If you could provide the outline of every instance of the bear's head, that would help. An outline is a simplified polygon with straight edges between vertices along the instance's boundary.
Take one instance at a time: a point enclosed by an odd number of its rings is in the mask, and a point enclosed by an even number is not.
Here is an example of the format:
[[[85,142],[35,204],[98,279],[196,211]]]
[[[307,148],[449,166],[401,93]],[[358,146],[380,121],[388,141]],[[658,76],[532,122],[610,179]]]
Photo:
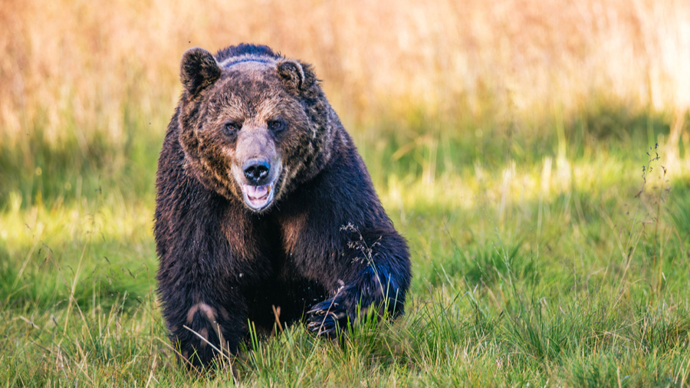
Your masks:
[[[185,90],[178,109],[179,141],[185,153],[186,167],[208,188],[227,198],[240,200],[248,210],[264,213],[299,183],[314,177],[330,158],[332,120],[337,120],[328,103],[310,66],[275,54],[267,46],[239,45],[222,50],[215,56],[200,47],[186,50],[182,58],[180,76]]]

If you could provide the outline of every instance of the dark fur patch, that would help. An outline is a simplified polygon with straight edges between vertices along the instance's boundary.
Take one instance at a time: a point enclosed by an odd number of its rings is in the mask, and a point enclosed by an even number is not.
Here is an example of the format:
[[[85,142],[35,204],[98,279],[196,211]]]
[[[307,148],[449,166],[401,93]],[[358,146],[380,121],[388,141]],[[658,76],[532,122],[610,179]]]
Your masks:
[[[268,46],[263,45],[243,44],[245,43],[234,46],[230,46],[226,48],[222,49],[218,51],[216,56],[219,61],[222,61],[230,57],[237,57],[245,55],[250,55],[256,57],[264,56],[265,57],[279,58],[281,56],[273,52]]]

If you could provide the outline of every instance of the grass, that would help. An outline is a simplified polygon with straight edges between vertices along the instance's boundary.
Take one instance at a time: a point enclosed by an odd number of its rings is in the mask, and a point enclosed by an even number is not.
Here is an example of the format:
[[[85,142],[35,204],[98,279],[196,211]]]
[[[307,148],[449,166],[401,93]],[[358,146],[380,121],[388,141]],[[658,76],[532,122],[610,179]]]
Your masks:
[[[402,154],[404,138],[391,132],[384,140],[362,135],[357,139],[386,208],[412,248],[414,278],[406,315],[391,323],[359,327],[345,337],[343,345],[315,338],[298,324],[242,353],[232,364],[206,377],[187,372],[177,361],[168,343],[154,292],[156,259],[151,230],[153,202],[152,184],[156,158],[137,149],[156,145],[159,139],[117,151],[128,163],[116,170],[97,164],[73,172],[67,167],[83,156],[36,149],[37,158],[57,158],[40,176],[33,167],[5,173],[21,181],[33,173],[34,185],[17,185],[5,192],[0,220],[0,359],[4,366],[0,379],[6,386],[118,385],[267,386],[351,385],[437,386],[686,386],[690,377],[690,305],[687,292],[688,262],[689,176],[664,170],[653,146],[646,145],[646,130],[629,128],[624,137],[608,136],[605,143],[578,144],[569,138],[567,159],[559,161],[557,136],[532,147],[529,156],[506,143],[490,144],[483,157],[444,164],[444,158],[463,158],[485,145],[454,141],[432,154],[427,143],[418,143]],[[83,186],[79,195],[49,178],[75,174]],[[429,163],[437,163],[431,179],[425,171]],[[658,126],[652,136],[662,136],[668,127]],[[17,163],[12,154],[1,162]]]
[[[10,0],[0,10],[0,203],[0,386],[554,386],[683,387],[690,382],[690,303],[688,296],[690,233],[690,77],[690,7],[683,1],[561,0],[534,2],[519,0],[479,1],[282,1],[117,1],[103,2]],[[329,98],[354,137],[387,212],[411,246],[414,277],[405,316],[393,322],[357,327],[339,344],[314,338],[299,324],[257,344],[207,376],[188,372],[177,360],[167,338],[154,291],[157,262],[152,234],[155,168],[164,131],[180,92],[177,74],[181,52],[196,45],[212,50],[244,41],[268,44],[286,54],[314,64]]]

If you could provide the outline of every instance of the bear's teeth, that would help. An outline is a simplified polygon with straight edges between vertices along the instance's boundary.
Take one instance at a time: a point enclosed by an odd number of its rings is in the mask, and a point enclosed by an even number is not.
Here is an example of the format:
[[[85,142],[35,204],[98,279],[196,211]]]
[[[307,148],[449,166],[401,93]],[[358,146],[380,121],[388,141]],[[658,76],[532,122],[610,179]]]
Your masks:
[[[260,211],[267,207],[273,200],[273,194],[272,189],[274,184],[272,183],[260,186],[244,185],[241,186],[244,198],[245,203],[253,210]]]

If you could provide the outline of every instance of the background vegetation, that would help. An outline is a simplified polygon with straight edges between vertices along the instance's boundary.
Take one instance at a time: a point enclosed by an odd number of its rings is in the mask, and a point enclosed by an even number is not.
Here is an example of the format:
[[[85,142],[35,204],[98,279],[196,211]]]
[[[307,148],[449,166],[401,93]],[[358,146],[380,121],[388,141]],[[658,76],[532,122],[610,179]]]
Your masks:
[[[9,386],[153,386],[157,385],[240,386],[428,386],[687,386],[690,376],[689,230],[690,216],[690,5],[683,1],[621,0],[377,1],[140,1],[8,0],[0,9],[0,365],[0,383]],[[314,338],[298,325],[238,356],[213,375],[200,376],[181,367],[167,342],[154,291],[157,260],[151,231],[156,162],[164,131],[181,90],[177,77],[180,56],[187,47],[200,46],[213,50],[241,42],[266,43],[285,54],[314,64],[329,97],[356,140],[387,211],[411,245],[414,276],[407,316],[376,327],[357,327],[342,346]]]

